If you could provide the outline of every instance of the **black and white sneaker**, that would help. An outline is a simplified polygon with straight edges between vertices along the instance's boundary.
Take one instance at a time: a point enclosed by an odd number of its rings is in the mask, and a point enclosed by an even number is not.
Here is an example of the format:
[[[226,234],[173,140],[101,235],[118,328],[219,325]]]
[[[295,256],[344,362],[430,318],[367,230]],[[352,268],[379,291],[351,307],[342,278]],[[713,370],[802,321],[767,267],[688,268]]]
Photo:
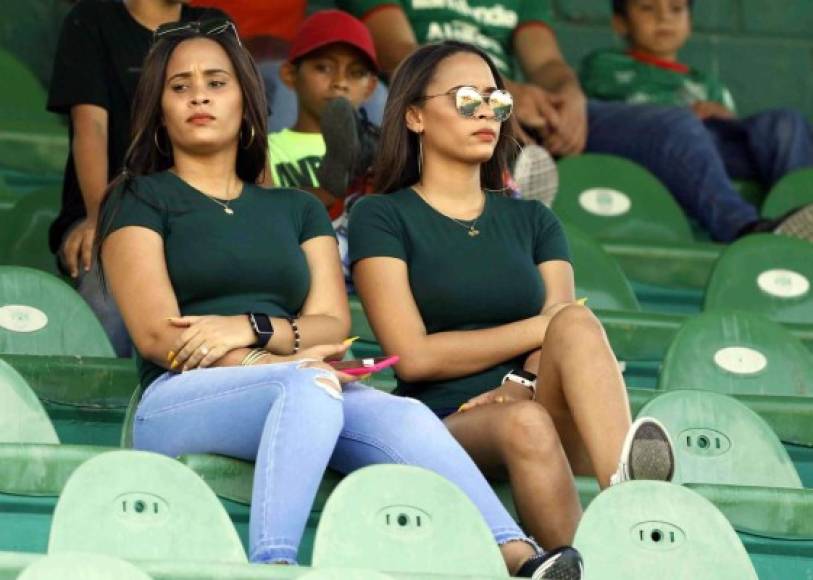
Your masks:
[[[549,153],[542,147],[538,145],[527,145],[522,148],[514,164],[513,177],[522,198],[541,201],[546,207],[551,207],[558,191],[559,185],[558,171],[555,162]]]
[[[365,175],[372,165],[380,135],[380,129],[368,121],[364,110],[357,112],[349,101],[341,96],[332,100],[326,105],[320,120],[320,127],[326,146],[325,154],[316,173],[320,186],[335,196],[342,198],[348,194],[348,189],[355,180]]]
[[[655,419],[650,417],[641,417],[631,425],[625,439],[617,472],[611,476],[610,485],[614,485],[631,480],[650,480],[671,481],[674,475],[675,465],[674,449],[668,433],[663,425]]]
[[[536,580],[581,580],[585,568],[580,554],[574,547],[564,546],[549,552],[542,552],[528,559],[516,572],[515,577],[527,577]]]
[[[777,225],[773,231],[777,234],[798,238],[813,242],[813,204],[808,204],[785,215]]]

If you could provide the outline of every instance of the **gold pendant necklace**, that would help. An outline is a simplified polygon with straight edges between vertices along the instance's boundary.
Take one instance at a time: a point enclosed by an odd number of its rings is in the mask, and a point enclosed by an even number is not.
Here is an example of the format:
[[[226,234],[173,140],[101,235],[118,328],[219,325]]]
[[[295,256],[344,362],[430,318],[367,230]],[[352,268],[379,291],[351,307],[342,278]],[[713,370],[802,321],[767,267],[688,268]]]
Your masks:
[[[201,191],[202,194],[209,199],[223,208],[225,214],[230,215],[234,215],[234,210],[228,205],[237,198],[223,202]]]
[[[422,199],[436,212],[450,220],[463,228],[467,230],[468,236],[472,238],[476,237],[480,235],[480,230],[476,227],[479,220],[485,211],[486,197],[484,193],[483,200],[483,205],[480,211],[480,215],[469,224],[468,225],[462,221],[447,215],[441,212],[434,207],[423,194],[415,190]]]

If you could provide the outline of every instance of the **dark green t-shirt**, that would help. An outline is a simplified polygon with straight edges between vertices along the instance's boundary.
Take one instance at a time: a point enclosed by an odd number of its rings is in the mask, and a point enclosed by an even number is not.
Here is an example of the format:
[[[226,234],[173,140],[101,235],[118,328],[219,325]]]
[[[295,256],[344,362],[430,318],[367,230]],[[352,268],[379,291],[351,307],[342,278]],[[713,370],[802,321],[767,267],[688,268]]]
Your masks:
[[[338,0],[337,6],[363,19],[366,15],[383,6],[393,5],[402,7],[413,29],[418,42],[422,44],[447,40],[456,40],[474,44],[491,56],[500,72],[511,80],[519,77],[514,65],[513,50],[513,35],[519,27],[532,23],[548,24],[552,22],[550,0],[502,0],[498,2],[491,0]]]
[[[155,231],[163,237],[165,258],[170,278],[182,315],[234,315],[252,311],[263,312],[273,316],[292,316],[299,312],[309,291],[310,272],[300,244],[317,236],[335,236],[324,206],[313,196],[295,189],[267,189],[246,183],[239,198],[229,203],[234,213],[228,216],[222,207],[169,171],[135,178],[130,189],[125,192],[121,188],[111,194],[119,199],[107,202],[101,224],[111,232],[127,226],[142,226]],[[166,370],[138,357],[141,384],[145,387]]]
[[[351,264],[368,257],[393,257],[407,262],[411,290],[428,333],[482,329],[510,323],[539,314],[544,304],[545,290],[537,265],[550,260],[569,260],[568,245],[560,223],[554,214],[540,202],[514,199],[488,193],[483,213],[476,223],[480,235],[470,238],[466,228],[436,211],[410,188],[386,195],[368,196],[357,203],[350,214],[349,239]],[[499,385],[505,373],[524,364],[523,356],[475,374],[450,380],[409,383],[399,380],[397,393],[418,398],[434,409],[455,408],[473,396]]]

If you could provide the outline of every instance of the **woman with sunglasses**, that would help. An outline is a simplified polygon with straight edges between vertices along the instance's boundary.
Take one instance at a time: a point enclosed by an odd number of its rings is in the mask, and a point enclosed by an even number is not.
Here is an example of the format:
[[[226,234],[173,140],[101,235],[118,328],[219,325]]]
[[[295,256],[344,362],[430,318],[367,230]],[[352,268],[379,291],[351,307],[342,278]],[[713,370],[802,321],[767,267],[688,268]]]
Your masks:
[[[432,412],[421,404],[362,386],[322,361],[345,353],[341,342],[349,328],[349,313],[335,238],[325,209],[315,197],[297,190],[259,188],[267,160],[264,93],[251,57],[241,46],[231,23],[221,21],[160,28],[144,67],[134,103],[133,141],[125,159],[126,173],[113,184],[103,206],[100,251],[105,274],[137,349],[141,384],[145,389],[136,410],[133,432],[134,447],[175,456],[188,453],[215,453],[255,461],[250,524],[250,559],[255,562],[293,563],[320,482],[327,465],[345,473],[373,463],[411,464],[433,470],[459,486],[479,508],[495,533],[510,571],[543,578],[572,564],[572,553],[538,554],[533,542],[513,522],[473,462]]]
[[[509,478],[520,518],[528,532],[548,548],[571,543],[582,512],[572,475],[595,474],[601,487],[632,478],[670,480],[673,469],[672,448],[665,430],[654,420],[639,420],[632,427],[624,382],[601,325],[589,309],[575,302],[573,274],[564,233],[556,217],[541,202],[512,199],[503,193],[503,177],[514,141],[508,122],[513,102],[490,58],[474,46],[451,41],[419,48],[397,68],[391,83],[375,170],[377,195],[360,200],[350,217],[350,253],[355,284],[373,329],[385,352],[399,353],[397,393],[420,399],[433,409],[488,476]]]

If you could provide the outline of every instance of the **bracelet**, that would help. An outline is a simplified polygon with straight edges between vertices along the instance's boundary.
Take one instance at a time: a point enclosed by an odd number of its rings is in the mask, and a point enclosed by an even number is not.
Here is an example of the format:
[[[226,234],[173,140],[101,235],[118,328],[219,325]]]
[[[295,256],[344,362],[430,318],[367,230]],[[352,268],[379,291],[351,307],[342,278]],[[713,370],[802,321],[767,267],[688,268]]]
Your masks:
[[[287,319],[291,326],[293,332],[294,338],[294,345],[292,354],[296,354],[299,352],[301,343],[301,337],[296,317],[288,317]]]
[[[251,366],[257,364],[259,360],[268,354],[266,350],[260,349],[251,349],[247,355],[243,358],[240,364],[243,366]]]

